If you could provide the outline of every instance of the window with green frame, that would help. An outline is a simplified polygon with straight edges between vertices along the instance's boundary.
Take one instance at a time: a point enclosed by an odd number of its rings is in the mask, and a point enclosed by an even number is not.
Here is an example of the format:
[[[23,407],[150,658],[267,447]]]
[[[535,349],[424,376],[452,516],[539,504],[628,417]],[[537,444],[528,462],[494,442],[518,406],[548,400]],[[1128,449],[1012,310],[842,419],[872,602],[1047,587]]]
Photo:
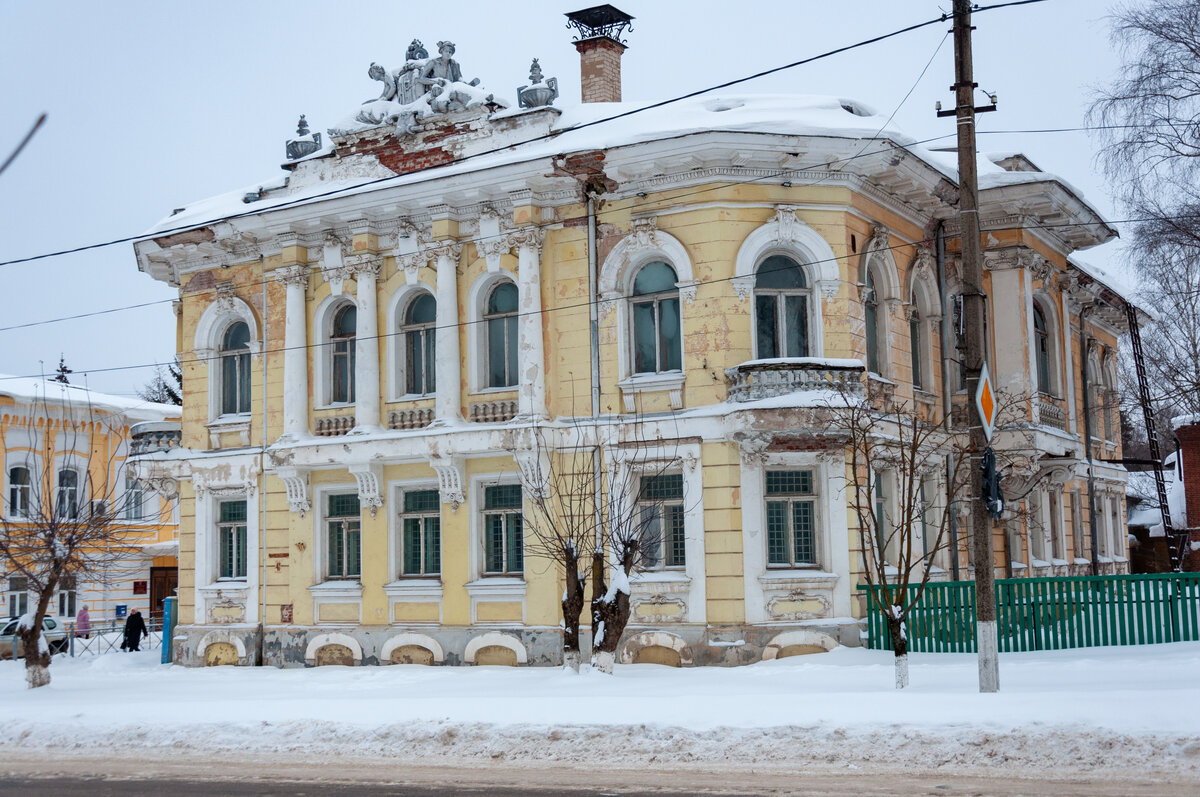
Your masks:
[[[814,475],[812,470],[789,470],[785,471],[766,471],[765,478],[768,567],[815,567],[819,565],[816,534],[816,498],[814,490]]]
[[[660,570],[666,568],[681,568],[685,566],[685,533],[683,495],[683,475],[676,472],[641,477],[636,510],[639,526],[639,547],[642,553],[642,567],[647,570]]]
[[[440,496],[437,489],[407,490],[403,492],[401,518],[401,576],[435,576],[440,574]]]
[[[328,563],[327,574],[330,579],[356,579],[361,577],[361,540],[359,500],[357,494],[332,494],[327,497],[327,510],[326,514]]]
[[[493,485],[484,488],[483,524],[484,572],[488,574],[521,574],[523,570],[523,538],[522,493],[520,485]]]
[[[247,505],[245,500],[222,501],[219,505],[218,518],[219,569],[218,578],[223,579],[243,579],[247,577]]]

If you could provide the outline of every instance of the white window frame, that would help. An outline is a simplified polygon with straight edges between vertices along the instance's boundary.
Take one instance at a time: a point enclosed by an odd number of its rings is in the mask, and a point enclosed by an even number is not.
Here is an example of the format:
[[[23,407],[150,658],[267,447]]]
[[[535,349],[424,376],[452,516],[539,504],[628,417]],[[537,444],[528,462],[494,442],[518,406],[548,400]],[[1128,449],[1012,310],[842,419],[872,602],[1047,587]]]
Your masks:
[[[851,579],[849,518],[846,498],[845,458],[843,453],[779,452],[749,459],[742,457],[740,484],[743,544],[743,567],[746,619],[751,624],[775,623],[767,613],[762,577],[836,579],[830,616],[851,616]],[[813,470],[817,494],[817,544],[820,560],[818,569],[779,569],[767,567],[765,472],[769,470]]]
[[[357,311],[361,312],[353,298],[346,294],[327,296],[318,306],[314,314],[315,348],[313,359],[313,379],[312,384],[314,409],[343,408],[351,408],[355,406],[354,402],[332,402],[332,381],[333,371],[332,362],[333,352],[332,327],[338,311],[343,305],[355,306]],[[354,367],[378,367],[374,363],[356,363]],[[351,374],[352,381],[356,379],[356,374]],[[355,340],[357,343],[357,323]]]
[[[751,320],[751,344],[752,356],[756,359],[767,359],[758,349],[759,332],[758,327],[757,298],[768,294],[778,298],[775,315],[776,332],[776,343],[781,340],[781,324],[786,324],[786,296],[799,296],[804,299],[806,310],[806,327],[805,332],[809,350],[802,356],[815,356],[813,323],[814,313],[814,305],[818,304],[813,270],[792,252],[771,250],[765,253],[759,258],[754,271],[755,281],[751,296],[750,316]],[[786,257],[794,262],[802,272],[807,287],[800,289],[757,288],[758,271],[766,260],[773,256]],[[792,356],[785,352],[777,354],[776,358],[786,358]],[[786,341],[786,333],[782,339]]]
[[[79,469],[65,464],[61,464],[55,469],[54,480],[54,514],[60,519],[75,521],[84,517],[84,505],[86,501],[86,480]],[[74,512],[68,515],[63,513],[63,507],[62,498],[64,489],[69,489],[73,491]],[[70,488],[64,488],[61,483],[63,473],[72,473],[75,477],[75,486]]]
[[[486,271],[477,278],[468,291],[467,308],[467,335],[468,393],[476,394],[512,392],[519,390],[519,383],[512,386],[498,387],[489,387],[487,376],[488,359],[486,322],[484,324],[484,310],[492,289],[501,282],[510,282],[520,290],[517,275],[503,267],[494,272]],[[521,343],[518,338],[518,357]],[[520,333],[520,326],[518,322],[518,336]]]
[[[30,515],[29,510],[34,499],[33,483],[35,463],[27,461],[12,461],[7,464],[5,472],[6,489],[5,496],[5,511],[11,519],[27,519]],[[24,490],[25,498],[23,511],[17,512],[12,505],[12,497],[13,485],[11,479],[12,470],[16,468],[25,468],[29,481]]]
[[[1046,324],[1048,385],[1041,385],[1038,370],[1036,345],[1030,347],[1030,382],[1035,396],[1039,393],[1058,399],[1063,399],[1063,393],[1061,372],[1062,366],[1062,355],[1060,347],[1062,337],[1061,324],[1055,302],[1045,291],[1038,290],[1033,292],[1030,299],[1028,328],[1029,340],[1036,344],[1036,328],[1034,316],[1034,308],[1040,310]]]
[[[252,385],[251,400],[253,405],[253,378],[254,364],[262,350],[259,327],[252,309],[245,301],[236,297],[225,297],[225,300],[215,300],[206,307],[197,323],[194,339],[194,354],[207,367],[208,403],[207,416],[209,424],[236,424],[247,423],[251,413],[222,415],[221,363],[219,354],[225,332],[232,323],[239,321],[246,322],[250,336],[249,347],[251,358],[250,376]]]
[[[259,584],[260,550],[259,505],[260,491],[246,489],[244,484],[230,485],[213,485],[195,500],[195,527],[196,531],[195,566],[195,606],[197,610],[196,623],[206,622],[200,613],[207,604],[205,599],[222,591],[226,596],[241,593],[244,598],[245,623],[258,623],[259,602],[255,597]],[[245,500],[247,509],[246,532],[246,579],[220,579],[220,566],[219,503],[228,500]]]
[[[432,397],[433,394],[411,394],[407,392],[406,335],[401,331],[405,326],[404,320],[410,305],[421,293],[429,293],[437,301],[435,287],[419,280],[418,283],[405,285],[396,290],[389,300],[386,315],[387,342],[388,350],[387,359],[387,400],[392,402],[415,400]]]
[[[446,552],[439,522],[440,570],[435,574],[405,574],[403,570],[405,549],[404,544],[404,493],[418,491],[438,491],[438,484],[436,480],[407,480],[400,482],[394,482],[389,485],[394,509],[389,515],[389,569],[393,582],[436,582],[440,584],[442,580],[441,570],[444,569]],[[438,517],[441,522],[441,502],[439,493]],[[433,513],[419,513],[425,516]]]

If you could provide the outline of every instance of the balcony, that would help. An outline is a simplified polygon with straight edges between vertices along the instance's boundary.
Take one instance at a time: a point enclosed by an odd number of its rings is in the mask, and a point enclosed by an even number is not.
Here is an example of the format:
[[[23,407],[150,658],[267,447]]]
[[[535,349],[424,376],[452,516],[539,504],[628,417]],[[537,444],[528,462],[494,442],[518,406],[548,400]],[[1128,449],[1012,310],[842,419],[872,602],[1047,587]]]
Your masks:
[[[135,456],[163,452],[168,452],[181,446],[181,422],[163,421],[161,422],[144,422],[135,424],[130,428],[131,438],[131,455]]]
[[[743,363],[725,371],[729,386],[729,401],[748,402],[785,395],[800,391],[861,392],[864,367],[860,361],[817,358],[780,358],[782,359],[755,360]]]
[[[1043,393],[1034,396],[1035,419],[1037,423],[1062,431],[1067,432],[1067,415],[1064,402]]]

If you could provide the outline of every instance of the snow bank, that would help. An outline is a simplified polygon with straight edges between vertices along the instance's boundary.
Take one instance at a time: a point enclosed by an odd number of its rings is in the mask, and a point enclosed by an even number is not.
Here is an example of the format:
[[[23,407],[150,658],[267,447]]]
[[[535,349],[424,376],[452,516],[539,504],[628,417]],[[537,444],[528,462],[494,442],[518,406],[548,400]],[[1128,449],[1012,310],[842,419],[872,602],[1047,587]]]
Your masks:
[[[1200,715],[1187,709],[1200,695],[1193,675],[1200,666],[1200,643],[1001,655],[1001,695],[979,695],[974,656],[911,654],[911,688],[894,690],[892,653],[848,648],[734,668],[673,669],[651,665],[618,666],[614,676],[547,668],[401,666],[280,670],[265,668],[187,669],[157,664],[157,652],[107,655],[85,660],[55,659],[50,687],[25,690],[20,662],[0,662],[0,744],[10,750],[150,756],[183,748],[197,754],[379,757],[432,764],[462,761],[569,761],[576,766],[746,766],[769,763],[800,767],[876,763],[926,770],[934,768],[1054,768],[1065,772],[1161,772],[1200,778]]]

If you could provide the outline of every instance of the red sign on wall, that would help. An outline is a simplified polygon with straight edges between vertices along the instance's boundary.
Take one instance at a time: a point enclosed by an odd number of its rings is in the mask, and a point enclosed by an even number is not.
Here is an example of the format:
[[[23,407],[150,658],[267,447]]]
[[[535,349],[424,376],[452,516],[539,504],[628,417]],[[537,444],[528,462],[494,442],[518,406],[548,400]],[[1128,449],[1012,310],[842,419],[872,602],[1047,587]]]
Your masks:
[[[133,595],[144,595],[148,594],[148,581],[133,581]]]

